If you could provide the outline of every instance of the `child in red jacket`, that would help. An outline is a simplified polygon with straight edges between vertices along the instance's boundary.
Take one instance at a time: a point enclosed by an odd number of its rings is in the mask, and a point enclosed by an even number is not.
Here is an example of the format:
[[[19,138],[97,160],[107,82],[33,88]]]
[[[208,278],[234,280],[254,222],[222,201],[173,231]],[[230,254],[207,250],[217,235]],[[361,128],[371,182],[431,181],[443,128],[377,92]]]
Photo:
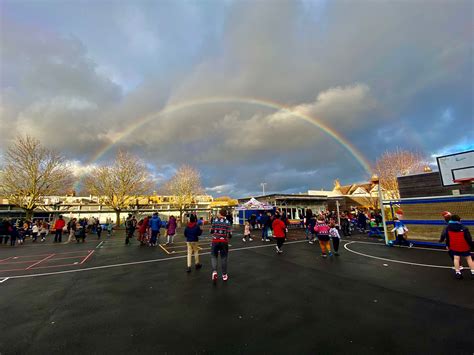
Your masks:
[[[460,217],[457,215],[452,215],[447,227],[443,230],[441,238],[446,240],[446,244],[451,255],[453,255],[455,272],[456,279],[463,279],[460,268],[460,257],[465,257],[471,271],[471,278],[474,279],[474,263],[471,256],[471,251],[473,244],[472,238],[468,228],[462,225]]]
[[[276,247],[276,251],[279,255],[283,252],[282,248],[285,241],[285,235],[286,225],[279,214],[276,214],[274,220],[272,223],[273,235],[276,240],[277,244]]]
[[[313,231],[317,232],[316,233],[322,253],[322,257],[326,259],[327,255],[332,256],[331,248],[330,243],[330,233],[329,235],[330,228],[326,223],[323,216],[319,216]]]

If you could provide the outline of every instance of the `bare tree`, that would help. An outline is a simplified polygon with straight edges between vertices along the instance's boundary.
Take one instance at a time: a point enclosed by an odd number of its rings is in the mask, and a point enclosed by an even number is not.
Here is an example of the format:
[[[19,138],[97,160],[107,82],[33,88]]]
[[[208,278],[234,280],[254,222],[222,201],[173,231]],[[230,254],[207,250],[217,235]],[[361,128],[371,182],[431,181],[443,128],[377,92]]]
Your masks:
[[[203,192],[199,171],[192,167],[187,165],[182,165],[177,171],[176,173],[165,185],[164,191],[174,198],[173,204],[180,210],[180,221],[182,221],[183,213],[191,204],[195,203],[196,196]]]
[[[398,185],[397,177],[420,172],[423,172],[424,161],[423,157],[420,153],[396,148],[396,150],[384,152],[380,158],[376,160],[375,172],[379,177],[381,186],[384,191],[385,196],[391,199],[396,199],[400,197]]]
[[[27,219],[32,219],[36,207],[42,203],[45,196],[52,195],[62,194],[71,188],[73,182],[72,173],[63,156],[53,150],[48,149],[42,146],[40,141],[30,136],[24,137],[17,137],[14,144],[7,149],[4,158],[4,165],[0,175],[0,193],[4,195],[8,198],[9,202],[25,210]]]
[[[119,151],[112,165],[97,167],[86,177],[85,182],[86,189],[93,195],[97,196],[100,202],[108,206],[114,210],[116,214],[116,223],[120,226],[120,215],[122,211],[128,208],[135,203],[138,196],[148,193],[152,187],[152,183],[150,178],[150,174],[144,163],[137,157],[125,151]]]

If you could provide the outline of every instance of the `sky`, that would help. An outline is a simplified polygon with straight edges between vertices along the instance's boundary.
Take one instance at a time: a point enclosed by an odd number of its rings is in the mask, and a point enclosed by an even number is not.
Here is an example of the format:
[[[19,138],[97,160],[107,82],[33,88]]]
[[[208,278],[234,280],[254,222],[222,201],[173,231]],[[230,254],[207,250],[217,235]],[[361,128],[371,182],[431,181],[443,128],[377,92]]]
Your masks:
[[[365,181],[370,177],[370,167],[383,152],[398,147],[421,152],[431,163],[436,156],[474,148],[473,84],[474,2],[458,0],[446,1],[320,0],[203,1],[29,0],[0,0],[0,155],[20,135],[29,134],[39,139],[44,145],[61,151],[79,173],[101,164],[109,164],[118,149],[127,149],[145,161],[158,185],[171,176],[182,163],[192,165],[201,172],[203,184],[209,194],[239,197],[261,194],[261,182],[266,182],[266,192],[300,193],[309,190],[332,189],[336,177],[344,184]]]

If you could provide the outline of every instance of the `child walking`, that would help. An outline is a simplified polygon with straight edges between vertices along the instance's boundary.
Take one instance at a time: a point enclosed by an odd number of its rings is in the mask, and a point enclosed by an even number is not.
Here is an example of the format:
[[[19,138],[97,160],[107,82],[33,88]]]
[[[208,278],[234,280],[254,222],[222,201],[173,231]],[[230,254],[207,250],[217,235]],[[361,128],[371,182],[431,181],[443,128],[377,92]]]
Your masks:
[[[42,221],[40,232],[41,242],[45,242],[46,238],[46,236],[48,233],[48,224],[46,221]]]
[[[176,218],[172,215],[171,215],[168,222],[167,227],[167,245],[172,244],[174,244],[174,238],[176,233],[177,223]]]
[[[246,242],[247,240],[247,238],[250,242],[254,240],[251,238],[250,225],[249,221],[246,221],[244,227],[244,233],[243,242]]]
[[[107,225],[107,238],[110,238],[112,234],[113,226],[113,225],[110,221]]]
[[[11,226],[10,237],[10,246],[14,246],[16,245],[16,241],[19,237],[19,233],[18,228],[14,225]]]
[[[319,243],[322,253],[322,257],[326,259],[327,255],[332,256],[331,248],[330,243],[330,237],[329,232],[330,228],[326,223],[324,217],[325,216],[319,216],[314,228],[314,230],[319,241]]]
[[[394,244],[398,243],[399,245],[400,246],[405,245],[409,247],[410,249],[413,245],[414,244],[407,241],[406,236],[408,229],[398,218],[395,218],[394,221],[395,222],[394,227],[391,231],[392,232],[396,232],[396,240]]]
[[[99,222],[96,226],[96,231],[98,239],[102,238],[101,237],[102,230],[102,226]]]
[[[20,245],[24,244],[24,242],[29,232],[29,224],[26,222],[24,222],[21,228],[18,228],[18,244]]]
[[[36,242],[38,237],[41,226],[39,221],[35,222],[34,222],[32,226],[32,232],[33,242]]]
[[[229,250],[228,243],[229,240],[232,236],[231,228],[232,228],[230,221],[226,219],[227,212],[224,208],[219,211],[219,216],[214,220],[211,226],[212,241],[211,248],[211,255],[212,273],[211,278],[214,283],[217,282],[218,277],[217,266],[219,253],[221,260],[222,278],[224,282],[228,281],[227,267],[228,251]]]
[[[282,248],[285,241],[286,235],[285,231],[286,229],[286,225],[281,219],[280,215],[276,214],[273,223],[272,221],[272,226],[274,234],[274,238],[275,238],[277,243],[276,248],[277,255],[278,254],[284,253],[283,252]]]
[[[196,270],[200,269],[202,266],[199,261],[199,250],[200,248],[198,244],[199,237],[202,233],[202,229],[200,227],[197,223],[197,219],[195,215],[191,213],[190,221],[187,225],[184,231],[184,235],[186,239],[187,249],[187,273],[191,272],[192,259],[192,255],[194,254],[195,260],[195,266]]]
[[[468,228],[461,224],[461,218],[457,215],[452,215],[447,227],[443,231],[441,237],[446,240],[449,252],[453,257],[456,279],[461,279],[463,278],[460,267],[460,261],[461,257],[465,257],[471,272],[471,279],[474,279],[474,263],[471,256],[471,250],[473,247],[473,242],[472,237]]]
[[[80,226],[78,230],[76,230],[76,243],[79,243],[81,239],[83,244],[84,242],[85,244],[85,240],[87,235],[87,227],[85,226]]]
[[[335,256],[339,256],[338,250],[339,248],[340,240],[341,238],[338,230],[335,224],[336,223],[331,223],[329,233],[332,240],[333,245],[334,253]]]

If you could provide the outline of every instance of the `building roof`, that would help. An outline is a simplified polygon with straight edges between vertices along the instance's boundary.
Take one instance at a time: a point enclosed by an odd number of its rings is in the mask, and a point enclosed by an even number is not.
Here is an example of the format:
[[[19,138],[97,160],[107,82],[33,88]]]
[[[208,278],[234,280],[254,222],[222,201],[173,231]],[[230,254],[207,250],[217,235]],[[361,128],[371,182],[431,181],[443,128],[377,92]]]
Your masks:
[[[267,195],[255,196],[254,198],[258,200],[260,199],[271,200],[293,200],[320,201],[327,200],[327,196],[325,195],[319,195],[297,194],[269,194]],[[242,198],[238,199],[239,203],[250,200],[253,197],[245,197],[247,198]]]

